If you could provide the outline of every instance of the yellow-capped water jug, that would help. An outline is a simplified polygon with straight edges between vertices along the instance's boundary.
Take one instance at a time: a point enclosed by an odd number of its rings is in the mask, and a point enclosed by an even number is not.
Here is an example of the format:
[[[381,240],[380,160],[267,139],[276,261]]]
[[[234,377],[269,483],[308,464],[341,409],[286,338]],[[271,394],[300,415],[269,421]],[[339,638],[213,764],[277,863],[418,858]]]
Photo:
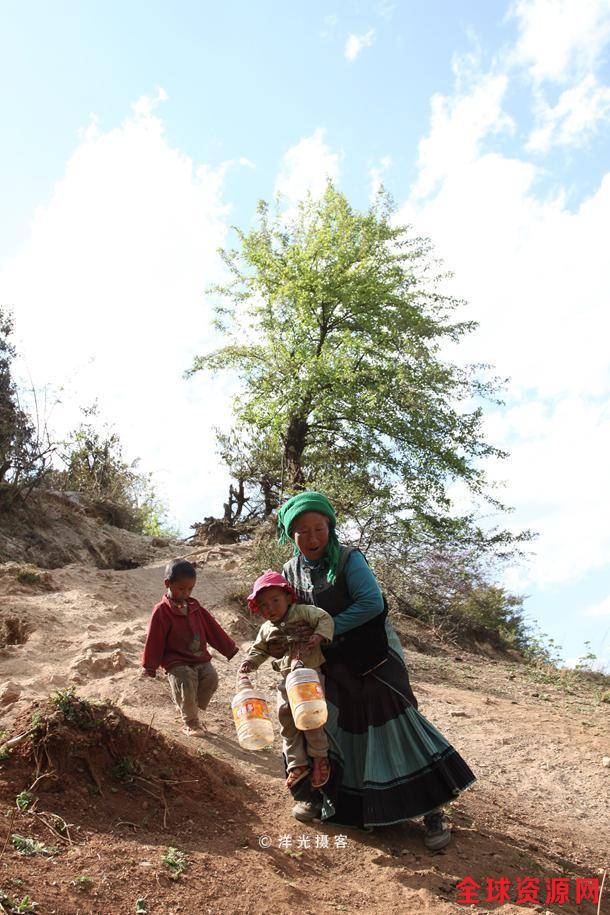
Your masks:
[[[231,702],[231,706],[239,743],[245,750],[259,750],[272,744],[274,737],[273,728],[264,694],[253,686],[248,676],[240,674],[237,685],[237,692]]]
[[[292,669],[286,679],[286,689],[294,721],[297,728],[301,730],[312,730],[323,725],[326,721],[328,715],[324,692],[317,672],[313,669],[304,667],[301,661],[293,662]]]

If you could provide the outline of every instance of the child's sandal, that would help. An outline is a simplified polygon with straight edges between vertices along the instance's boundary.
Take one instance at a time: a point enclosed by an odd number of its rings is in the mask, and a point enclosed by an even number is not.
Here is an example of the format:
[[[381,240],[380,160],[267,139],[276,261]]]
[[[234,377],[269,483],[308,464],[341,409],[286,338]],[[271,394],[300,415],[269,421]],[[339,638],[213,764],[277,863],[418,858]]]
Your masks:
[[[287,788],[289,789],[308,776],[310,769],[306,766],[300,766],[289,770],[285,783]]]
[[[319,758],[315,758],[313,762],[313,770],[311,784],[313,788],[320,788],[328,782],[330,775],[330,764],[328,758],[324,757]]]

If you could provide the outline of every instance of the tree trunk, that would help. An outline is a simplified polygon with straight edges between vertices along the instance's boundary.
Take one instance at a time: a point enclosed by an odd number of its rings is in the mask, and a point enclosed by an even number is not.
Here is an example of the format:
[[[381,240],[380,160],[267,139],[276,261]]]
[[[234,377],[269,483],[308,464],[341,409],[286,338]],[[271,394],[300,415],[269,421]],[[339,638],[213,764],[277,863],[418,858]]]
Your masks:
[[[307,435],[309,428],[308,421],[301,416],[293,415],[290,420],[285,439],[284,454],[285,484],[288,489],[301,490],[305,488],[305,482],[302,467],[302,459],[305,448]]]
[[[260,485],[264,501],[264,517],[266,518],[270,516],[272,512],[277,506],[277,497],[274,497],[272,483],[268,477],[264,477],[260,482]]]

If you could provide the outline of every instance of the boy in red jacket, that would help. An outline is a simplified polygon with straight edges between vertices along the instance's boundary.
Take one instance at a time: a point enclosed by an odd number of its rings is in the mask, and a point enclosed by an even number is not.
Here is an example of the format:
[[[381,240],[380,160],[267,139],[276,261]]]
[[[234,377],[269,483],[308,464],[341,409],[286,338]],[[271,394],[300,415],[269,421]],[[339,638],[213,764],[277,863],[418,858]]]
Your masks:
[[[164,583],[167,590],[163,598],[153,609],[149,623],[142,659],[143,673],[155,678],[157,668],[162,665],[167,672],[173,699],[184,721],[183,732],[190,736],[204,737],[206,728],[199,722],[199,709],[205,710],[218,685],[218,677],[207,648],[208,643],[229,660],[238,652],[237,646],[208,611],[190,596],[196,582],[196,571],[194,566],[186,560],[176,559],[166,566]]]

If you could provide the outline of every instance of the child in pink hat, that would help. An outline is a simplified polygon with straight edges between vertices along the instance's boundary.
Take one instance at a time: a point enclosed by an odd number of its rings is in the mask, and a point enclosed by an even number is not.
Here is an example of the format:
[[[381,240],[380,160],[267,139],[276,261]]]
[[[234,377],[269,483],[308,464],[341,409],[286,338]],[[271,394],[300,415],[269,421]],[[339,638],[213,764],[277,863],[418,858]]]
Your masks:
[[[277,685],[277,708],[287,773],[286,785],[289,789],[310,774],[308,756],[313,760],[312,787],[319,788],[329,780],[328,740],[323,727],[305,731],[296,728],[288,700],[285,681],[294,660],[301,660],[306,667],[316,670],[323,684],[324,679],[319,667],[325,662],[320,646],[332,640],[334,628],[333,618],[325,611],[312,605],[298,604],[294,589],[283,576],[268,569],[255,582],[247,602],[250,610],[263,616],[265,621],[260,628],[253,644],[240,668],[240,673],[248,673],[256,669],[272,655],[269,646],[270,642],[285,644],[285,652],[279,661],[274,661],[273,666],[283,676]],[[304,642],[299,640],[298,631],[304,623],[313,629],[313,634]]]

